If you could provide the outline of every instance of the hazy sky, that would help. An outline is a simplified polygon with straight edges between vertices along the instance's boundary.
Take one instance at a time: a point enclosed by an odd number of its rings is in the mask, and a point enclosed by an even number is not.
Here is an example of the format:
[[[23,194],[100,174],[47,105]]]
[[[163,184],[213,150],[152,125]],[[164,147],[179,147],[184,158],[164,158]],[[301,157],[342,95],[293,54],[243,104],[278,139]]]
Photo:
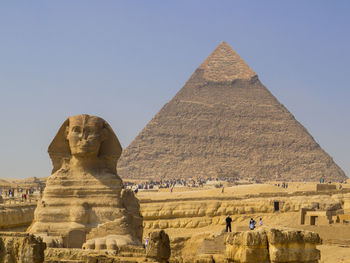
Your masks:
[[[349,177],[350,173],[350,91],[349,87],[350,65],[350,1],[295,0],[291,1],[233,1],[190,1],[116,1],[59,0],[55,1],[0,1],[0,178],[13,178],[50,175],[51,163],[46,149],[67,116],[84,113],[101,116],[111,124],[123,147],[127,146],[156,113],[176,94],[193,72],[221,41],[227,41],[259,76],[260,80],[291,112],[308,130],[320,145],[329,153]]]

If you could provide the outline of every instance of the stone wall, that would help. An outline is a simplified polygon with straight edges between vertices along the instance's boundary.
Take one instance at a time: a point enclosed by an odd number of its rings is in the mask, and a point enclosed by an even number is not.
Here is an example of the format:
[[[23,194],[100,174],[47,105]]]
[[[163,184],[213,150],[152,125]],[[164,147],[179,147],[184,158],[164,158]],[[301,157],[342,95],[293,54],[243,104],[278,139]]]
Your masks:
[[[337,188],[335,184],[317,184],[316,187],[316,191],[332,191],[337,189]]]
[[[289,197],[283,196],[278,196],[266,198],[236,199],[233,198],[220,200],[219,198],[195,199],[181,199],[159,200],[150,202],[141,199],[141,212],[143,216],[144,224],[145,229],[187,228],[191,228],[204,227],[210,225],[221,225],[225,224],[225,218],[229,215],[236,217],[242,215],[249,215],[257,213],[271,213],[275,212],[274,203],[279,201],[279,212],[297,212],[304,208],[311,209],[331,210],[340,209],[342,204],[340,199],[332,198],[328,195],[315,195],[313,196],[293,196]]]
[[[6,229],[18,227],[23,226],[29,226],[33,220],[34,216],[34,211],[36,207],[36,203],[33,203],[29,204],[18,204],[12,205],[0,206],[0,229]]]

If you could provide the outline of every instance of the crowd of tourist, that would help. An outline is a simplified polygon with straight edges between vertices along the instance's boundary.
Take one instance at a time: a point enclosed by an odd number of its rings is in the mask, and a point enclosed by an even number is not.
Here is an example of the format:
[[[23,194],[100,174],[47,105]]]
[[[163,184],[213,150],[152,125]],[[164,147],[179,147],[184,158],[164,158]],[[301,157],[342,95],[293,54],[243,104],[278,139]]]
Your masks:
[[[275,183],[274,186],[281,187],[287,189],[288,187],[288,183],[283,182],[281,183]]]
[[[6,200],[7,199],[18,199],[23,202],[28,200],[35,192],[39,193],[41,195],[43,191],[44,186],[32,187],[26,188],[18,187],[14,188],[14,187],[2,186],[4,187],[0,187],[0,196]]]
[[[191,188],[202,187],[210,182],[213,182],[216,187],[221,187],[223,186],[221,182],[233,182],[237,180],[238,179],[226,178],[215,178],[207,177],[209,178],[186,179],[176,179],[154,180],[150,180],[145,182],[137,183],[129,181],[124,181],[124,187],[127,188],[132,189],[136,192],[138,192],[138,190],[147,190],[167,188],[172,192],[173,188],[176,187],[189,187]]]

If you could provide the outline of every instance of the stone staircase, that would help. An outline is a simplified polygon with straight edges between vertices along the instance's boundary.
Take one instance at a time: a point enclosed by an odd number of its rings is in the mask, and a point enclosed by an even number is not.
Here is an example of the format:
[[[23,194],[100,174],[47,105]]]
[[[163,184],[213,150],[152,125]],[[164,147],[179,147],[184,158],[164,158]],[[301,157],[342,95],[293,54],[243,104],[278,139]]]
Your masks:
[[[221,234],[209,239],[204,239],[202,245],[199,247],[198,252],[199,255],[204,254],[223,254],[225,250],[225,245],[224,240],[225,242],[226,233],[221,233]]]

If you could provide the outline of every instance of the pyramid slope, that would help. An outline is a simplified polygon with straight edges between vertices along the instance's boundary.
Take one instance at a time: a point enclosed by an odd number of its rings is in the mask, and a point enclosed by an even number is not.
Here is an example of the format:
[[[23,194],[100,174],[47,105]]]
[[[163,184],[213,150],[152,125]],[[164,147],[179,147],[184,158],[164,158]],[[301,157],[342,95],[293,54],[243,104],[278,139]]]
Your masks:
[[[253,178],[261,180],[286,180],[303,181],[318,180],[321,176],[328,180],[342,180],[346,178],[345,174],[335,163],[332,159],[315,141],[307,131],[293,116],[260,82],[256,74],[233,50],[229,45],[222,42],[199,67],[172,100],[163,107],[124,151],[118,165],[118,174],[125,178],[155,179],[166,178],[184,178],[218,176],[223,177],[234,177],[244,179]]]

